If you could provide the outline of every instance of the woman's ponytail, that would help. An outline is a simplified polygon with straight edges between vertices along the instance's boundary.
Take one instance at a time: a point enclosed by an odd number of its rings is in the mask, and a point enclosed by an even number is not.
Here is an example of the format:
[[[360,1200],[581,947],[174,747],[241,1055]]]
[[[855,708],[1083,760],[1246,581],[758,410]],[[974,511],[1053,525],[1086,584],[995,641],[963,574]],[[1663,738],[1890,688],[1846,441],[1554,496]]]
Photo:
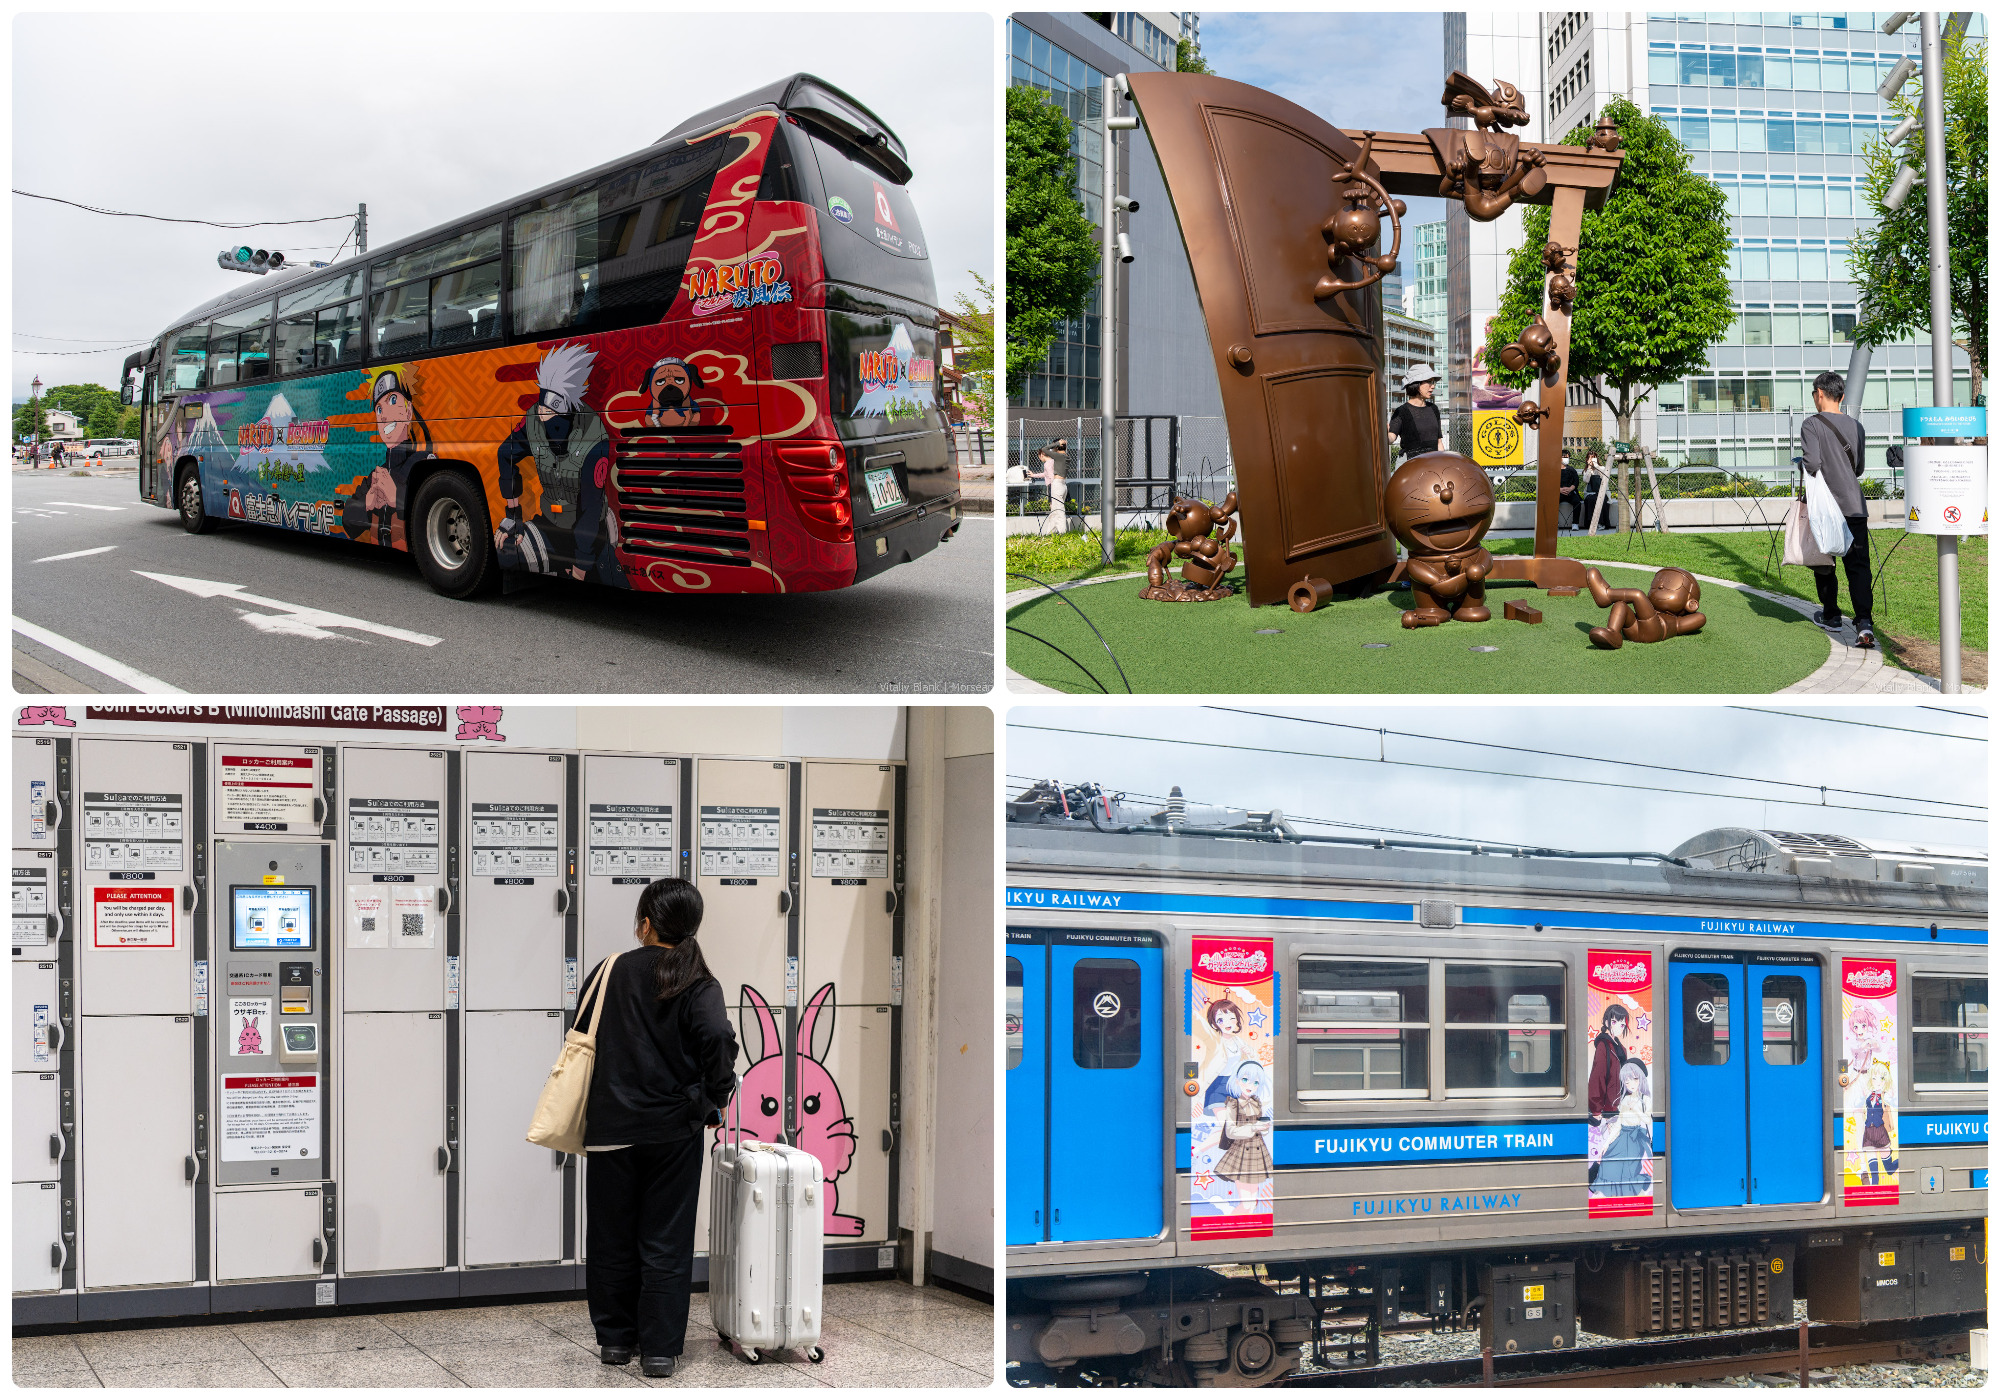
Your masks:
[[[703,900],[697,887],[689,881],[671,877],[654,881],[640,894],[634,922],[649,922],[655,939],[664,949],[665,955],[660,959],[657,998],[665,1002],[712,977],[696,939],[703,916]]]

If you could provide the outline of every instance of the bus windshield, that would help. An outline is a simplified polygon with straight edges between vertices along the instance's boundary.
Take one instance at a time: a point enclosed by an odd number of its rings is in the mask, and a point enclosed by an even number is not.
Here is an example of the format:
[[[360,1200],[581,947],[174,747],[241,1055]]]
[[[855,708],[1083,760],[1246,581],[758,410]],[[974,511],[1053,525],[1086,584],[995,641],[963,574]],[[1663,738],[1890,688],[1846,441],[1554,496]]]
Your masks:
[[[935,304],[935,283],[928,265],[929,250],[909,191],[824,132],[814,130],[808,135],[824,187],[829,222],[844,226],[845,237],[829,230],[822,241],[828,279],[892,293],[928,305]]]

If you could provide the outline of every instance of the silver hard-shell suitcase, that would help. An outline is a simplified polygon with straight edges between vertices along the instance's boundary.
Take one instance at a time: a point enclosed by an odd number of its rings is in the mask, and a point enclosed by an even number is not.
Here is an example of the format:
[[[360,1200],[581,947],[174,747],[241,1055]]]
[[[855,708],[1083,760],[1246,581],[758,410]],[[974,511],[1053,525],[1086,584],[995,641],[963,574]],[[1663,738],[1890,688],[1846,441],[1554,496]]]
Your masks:
[[[758,1363],[763,1350],[799,1347],[814,1364],[824,1359],[820,1346],[823,1257],[822,1165],[803,1149],[741,1138],[740,1127],[734,1137],[725,1136],[712,1147],[708,1282],[711,1317],[721,1346],[734,1345],[745,1362]]]

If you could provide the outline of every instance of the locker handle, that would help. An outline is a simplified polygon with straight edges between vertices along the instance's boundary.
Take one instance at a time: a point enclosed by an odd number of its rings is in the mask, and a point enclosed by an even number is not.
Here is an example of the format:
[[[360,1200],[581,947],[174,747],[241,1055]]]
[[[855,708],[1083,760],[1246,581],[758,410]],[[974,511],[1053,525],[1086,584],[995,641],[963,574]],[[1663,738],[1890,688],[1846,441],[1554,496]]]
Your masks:
[[[58,799],[51,798],[44,801],[44,822],[52,833],[61,826],[62,806]]]
[[[198,906],[200,901],[199,889],[196,885],[183,885],[182,902],[183,912],[194,912]]]
[[[437,888],[437,893],[438,912],[447,915],[451,912],[452,902],[449,886],[441,883]]]
[[[52,1132],[49,1136],[49,1157],[51,1161],[62,1161],[66,1144],[61,1132]]]
[[[66,1030],[61,1016],[58,1016],[48,1023],[58,1033],[58,1039],[56,1050],[59,1055],[66,1047]]]
[[[900,896],[898,891],[892,888],[885,890],[885,912],[893,916],[897,912],[900,901]]]
[[[792,912],[793,898],[790,888],[783,888],[778,893],[778,912],[782,915],[788,915]]]
[[[325,1251],[325,1245],[323,1237],[312,1240],[312,1253],[314,1265],[319,1265],[323,1263]]]
[[[452,1155],[450,1147],[441,1145],[437,1150],[438,1171],[442,1173],[450,1170]]]
[[[559,1150],[552,1150],[553,1156],[553,1168],[558,1171],[562,1169],[566,1160],[567,1154]]]
[[[313,799],[313,816],[312,821],[314,826],[324,827],[326,819],[326,804],[323,798],[316,795]]]
[[[567,915],[571,906],[570,894],[567,886],[558,886],[556,892],[556,912],[560,915]]]
[[[188,1155],[185,1159],[185,1180],[191,1184],[199,1178],[200,1164],[196,1155]]]
[[[61,1241],[56,1241],[51,1243],[50,1266],[53,1271],[60,1271],[67,1266],[67,1249]]]
[[[52,941],[60,942],[66,934],[67,925],[65,916],[59,911],[55,911],[47,916],[50,922],[50,927],[53,937]]]

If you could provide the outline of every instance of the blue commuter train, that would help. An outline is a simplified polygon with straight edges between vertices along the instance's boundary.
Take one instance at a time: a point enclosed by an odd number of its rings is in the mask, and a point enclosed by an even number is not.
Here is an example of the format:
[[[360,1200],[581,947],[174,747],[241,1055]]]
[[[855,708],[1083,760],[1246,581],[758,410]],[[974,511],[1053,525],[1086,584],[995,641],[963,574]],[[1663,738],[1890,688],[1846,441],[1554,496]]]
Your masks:
[[[1006,947],[1008,1357],[1014,1382],[1271,1385],[1301,1369],[1375,1365],[1384,1330],[1475,1327],[1499,1353],[1574,1347],[1578,1330],[1634,1338],[1792,1322],[1798,1299],[1814,1320],[1863,1322],[1985,1309],[1986,853],[1734,828],[1699,833],[1669,853],[1595,853],[1303,835],[1275,812],[1135,807],[1094,787],[1040,784],[1009,804]]]

